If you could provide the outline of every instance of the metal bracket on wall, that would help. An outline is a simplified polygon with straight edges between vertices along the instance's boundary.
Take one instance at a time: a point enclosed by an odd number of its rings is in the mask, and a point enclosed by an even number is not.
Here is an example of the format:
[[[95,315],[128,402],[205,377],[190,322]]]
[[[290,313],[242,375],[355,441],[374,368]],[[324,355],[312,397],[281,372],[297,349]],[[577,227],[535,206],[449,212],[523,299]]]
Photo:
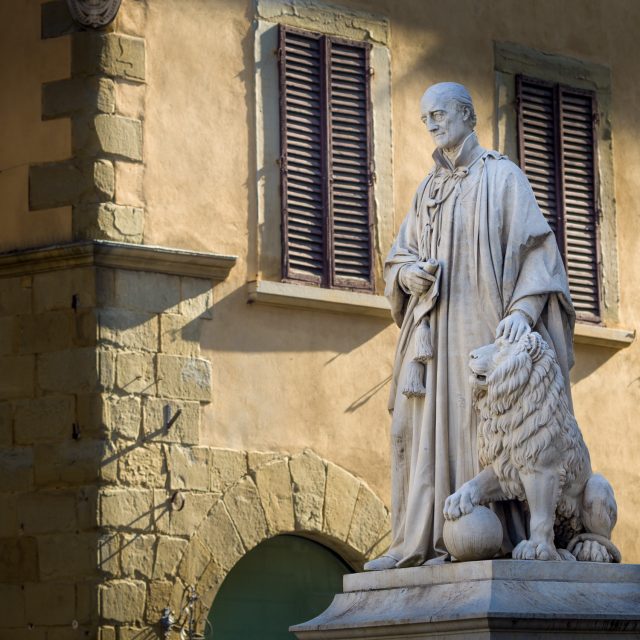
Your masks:
[[[181,408],[177,410],[173,416],[172,413],[172,408],[170,404],[166,404],[163,408],[163,415],[164,429],[167,430],[175,423],[180,416],[182,412]]]

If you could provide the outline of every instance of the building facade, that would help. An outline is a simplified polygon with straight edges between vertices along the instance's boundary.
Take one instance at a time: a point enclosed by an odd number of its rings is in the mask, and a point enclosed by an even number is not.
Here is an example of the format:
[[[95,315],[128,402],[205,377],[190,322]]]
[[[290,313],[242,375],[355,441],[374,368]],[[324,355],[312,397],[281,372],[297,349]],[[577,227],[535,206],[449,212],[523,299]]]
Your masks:
[[[54,639],[97,637],[107,640],[160,637],[166,607],[178,613],[187,587],[197,589],[205,618],[227,576],[252,549],[288,533],[317,542],[355,571],[389,545],[389,444],[387,398],[397,333],[383,295],[382,263],[416,188],[431,166],[432,145],[420,119],[418,102],[427,85],[449,79],[466,84],[475,100],[479,141],[506,154],[525,169],[563,250],[579,315],[572,380],[575,410],[596,469],[611,479],[620,511],[614,539],[627,562],[640,562],[638,535],[640,437],[633,412],[640,395],[640,348],[634,338],[640,312],[640,292],[635,270],[640,242],[635,202],[640,187],[637,96],[638,44],[635,29],[640,7],[629,1],[520,2],[343,0],[340,4],[306,0],[123,0],[114,22],[103,28],[84,27],[72,18],[66,1],[16,0],[1,7],[4,100],[0,104],[0,187],[3,227],[0,242],[0,546],[0,637]]]

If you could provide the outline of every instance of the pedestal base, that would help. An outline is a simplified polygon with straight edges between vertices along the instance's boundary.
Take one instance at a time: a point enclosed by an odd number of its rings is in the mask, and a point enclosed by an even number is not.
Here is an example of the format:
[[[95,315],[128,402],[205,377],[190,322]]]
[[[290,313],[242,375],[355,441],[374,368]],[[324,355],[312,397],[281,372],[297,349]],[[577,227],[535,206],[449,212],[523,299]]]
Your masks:
[[[311,621],[292,627],[291,631],[301,640],[321,638],[347,640],[369,638],[381,640],[438,638],[455,639],[499,639],[530,640],[551,637],[597,639],[617,637],[640,638],[640,565],[618,565],[595,563],[497,560],[493,561],[458,563],[348,575],[344,579],[344,593],[337,595],[327,610]]]

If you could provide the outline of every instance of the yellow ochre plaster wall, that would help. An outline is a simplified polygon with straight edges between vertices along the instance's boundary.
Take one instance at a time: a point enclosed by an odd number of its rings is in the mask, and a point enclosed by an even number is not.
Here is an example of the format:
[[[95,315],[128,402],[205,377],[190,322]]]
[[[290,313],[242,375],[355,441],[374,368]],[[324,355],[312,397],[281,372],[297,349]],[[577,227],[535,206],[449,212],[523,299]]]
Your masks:
[[[257,253],[262,225],[279,225],[279,219],[259,219],[256,162],[257,123],[255,34],[257,10],[253,0],[125,0],[113,29],[146,42],[145,80],[118,83],[116,99],[120,113],[143,122],[143,162],[116,178],[116,201],[145,207],[144,243],[239,256],[237,265],[214,292],[213,319],[202,328],[201,353],[212,363],[213,401],[204,408],[201,444],[243,450],[274,450],[294,455],[308,448],[367,482],[389,504],[387,395],[397,331],[385,317],[248,304],[248,284],[261,275]],[[637,78],[640,64],[634,26],[640,17],[640,6],[628,2],[531,0],[526,2],[458,0],[445,4],[429,0],[342,0],[349,16],[367,15],[389,23],[392,131],[388,152],[393,160],[393,185],[385,185],[395,205],[377,214],[389,227],[398,228],[415,188],[431,165],[432,146],[419,119],[418,101],[425,88],[436,81],[455,80],[467,85],[475,99],[480,140],[487,148],[496,144],[494,42],[510,42],[532,49],[607,66],[611,72],[611,117],[617,229],[617,252],[620,298],[616,311],[619,327],[634,330],[640,318],[640,283],[635,273],[640,233],[636,209],[640,147],[633,133],[640,127]],[[0,102],[0,207],[3,222],[0,251],[71,241],[71,207],[29,212],[28,195],[29,166],[71,158],[70,119],[41,120],[41,84],[71,77],[71,37],[41,38],[41,0],[18,0],[0,5],[3,98]],[[640,392],[640,346],[635,342],[624,350],[578,343],[572,379],[576,412],[591,451],[594,468],[608,476],[617,492],[620,520],[614,536],[627,561],[640,561],[640,542],[636,535],[640,505],[640,436],[633,416]],[[298,0],[306,9],[299,14],[286,2],[302,26],[314,27],[312,0]],[[380,237],[381,255],[389,249],[389,237]],[[315,26],[329,31],[340,28],[325,23]],[[273,133],[278,121],[264,123]]]
[[[28,194],[29,165],[69,158],[71,153],[70,121],[66,119],[42,122],[41,117],[41,89],[43,83],[57,80],[68,76],[70,69],[70,41],[68,37],[42,40],[40,26],[41,0],[15,0],[0,3],[0,23],[2,30],[0,41],[0,85],[2,89],[0,101],[0,215],[2,222],[0,237],[0,251],[44,245],[69,240],[71,236],[71,215],[68,207],[35,211],[29,211]]]
[[[255,131],[254,3],[237,1],[157,0],[149,4],[144,33],[148,51],[144,193],[148,208],[144,242],[239,255],[239,259],[228,280],[215,289],[214,321],[203,332],[202,349],[213,361],[214,400],[205,410],[203,440],[213,446],[298,452],[307,446],[366,480],[387,501],[389,496],[387,391],[397,330],[382,318],[248,304],[246,283],[256,279],[255,245],[257,233],[255,154]],[[640,20],[640,7],[629,3],[589,2],[474,2],[344,0],[343,7],[389,19],[392,79],[393,155],[394,227],[399,225],[417,185],[431,165],[432,146],[419,119],[418,100],[430,83],[451,79],[466,84],[476,101],[479,140],[488,148],[496,144],[494,42],[513,42],[532,49],[605,65],[611,69],[613,147],[620,283],[619,326],[634,330],[640,318],[640,281],[635,274],[640,232],[636,209],[640,147],[633,132],[640,128],[639,87],[628,80],[637,76],[640,68],[635,31],[628,26]],[[640,561],[640,542],[638,538],[640,433],[634,416],[640,393],[640,348],[637,341],[624,350],[577,344],[573,378],[576,412],[592,454],[594,468],[608,476],[616,489],[620,516],[615,538],[628,561]]]

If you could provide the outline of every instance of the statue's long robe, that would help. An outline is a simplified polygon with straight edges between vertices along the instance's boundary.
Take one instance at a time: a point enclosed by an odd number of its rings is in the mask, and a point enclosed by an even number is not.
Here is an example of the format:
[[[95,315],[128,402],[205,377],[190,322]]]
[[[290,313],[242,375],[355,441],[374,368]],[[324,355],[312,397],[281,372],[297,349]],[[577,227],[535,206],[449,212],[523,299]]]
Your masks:
[[[535,328],[555,350],[569,391],[568,372],[573,363],[572,340],[574,317],[566,274],[554,235],[537,206],[533,192],[523,172],[507,158],[481,148],[474,133],[465,142],[453,164],[438,150],[434,155],[435,167],[420,186],[385,264],[386,291],[395,321],[401,328],[394,369],[390,403],[392,415],[392,514],[393,540],[388,554],[398,561],[397,566],[412,566],[447,554],[442,538],[444,503],[447,497],[479,472],[476,441],[477,419],[473,404],[468,364],[469,352],[493,341],[499,321],[518,308],[535,321]],[[412,310],[420,300],[404,291],[399,274],[404,265],[435,258],[440,264],[439,292],[428,318],[434,355],[425,366],[425,397],[407,397],[402,393],[408,365],[415,355],[413,341],[417,321]],[[508,503],[497,509],[505,527],[505,552],[526,535],[524,518],[519,505]]]

